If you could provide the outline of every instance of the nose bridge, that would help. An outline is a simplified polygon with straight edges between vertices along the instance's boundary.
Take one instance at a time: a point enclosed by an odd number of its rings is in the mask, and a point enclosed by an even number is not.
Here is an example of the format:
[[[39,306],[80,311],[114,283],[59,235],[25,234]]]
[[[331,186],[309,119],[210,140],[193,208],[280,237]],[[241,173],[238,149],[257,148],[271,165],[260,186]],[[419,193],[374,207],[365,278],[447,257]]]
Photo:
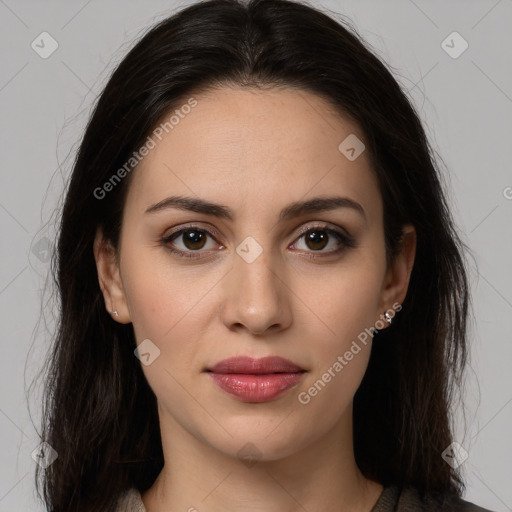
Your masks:
[[[275,274],[276,261],[272,256],[272,252],[267,239],[265,249],[254,237],[247,237],[236,249],[237,255],[235,259],[234,266],[235,273],[239,280],[243,294],[239,297],[243,300],[256,300],[265,299],[268,303],[276,298],[278,294],[279,280]]]
[[[227,292],[225,296],[225,322],[229,324],[241,324],[251,331],[260,333],[276,324],[283,326],[289,322],[289,310],[285,295],[286,288],[281,280],[285,278],[279,275],[282,267],[279,263],[279,258],[274,258],[272,248],[268,245],[270,236],[265,238],[265,247],[250,235],[237,246]]]

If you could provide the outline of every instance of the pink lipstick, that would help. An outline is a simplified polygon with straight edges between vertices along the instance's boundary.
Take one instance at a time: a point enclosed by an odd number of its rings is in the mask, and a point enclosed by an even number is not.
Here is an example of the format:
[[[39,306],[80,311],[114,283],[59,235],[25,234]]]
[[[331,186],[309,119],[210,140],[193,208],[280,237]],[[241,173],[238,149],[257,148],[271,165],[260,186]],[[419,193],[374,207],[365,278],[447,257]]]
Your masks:
[[[211,378],[221,389],[244,402],[264,402],[272,400],[298,384],[303,375],[306,371],[290,361],[276,356],[271,356],[255,359],[245,356],[226,359],[206,369]]]

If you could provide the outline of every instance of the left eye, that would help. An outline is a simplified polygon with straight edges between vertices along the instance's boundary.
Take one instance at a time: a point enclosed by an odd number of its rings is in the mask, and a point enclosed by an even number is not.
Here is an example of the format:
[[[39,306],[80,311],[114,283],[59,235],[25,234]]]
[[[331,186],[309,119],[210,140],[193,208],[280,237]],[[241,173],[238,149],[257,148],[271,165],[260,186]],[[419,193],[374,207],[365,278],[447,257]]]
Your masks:
[[[326,247],[333,238],[337,240],[339,245],[343,245],[345,239],[343,235],[331,229],[325,227],[309,228],[307,231],[302,233],[298,240],[304,239],[306,246],[306,250],[311,250],[314,252],[320,251],[326,248]],[[337,249],[334,248],[334,251],[324,251],[327,252],[333,252]]]

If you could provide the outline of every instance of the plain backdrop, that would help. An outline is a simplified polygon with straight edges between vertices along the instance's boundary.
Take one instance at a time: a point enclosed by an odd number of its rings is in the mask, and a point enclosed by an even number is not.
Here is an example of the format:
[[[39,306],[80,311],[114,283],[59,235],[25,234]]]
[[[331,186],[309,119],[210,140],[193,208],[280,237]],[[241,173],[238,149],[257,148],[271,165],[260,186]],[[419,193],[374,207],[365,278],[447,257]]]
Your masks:
[[[446,184],[453,212],[463,238],[472,250],[476,261],[470,265],[475,317],[471,332],[471,360],[465,394],[467,407],[465,434],[461,414],[457,414],[457,438],[469,455],[463,466],[467,484],[466,499],[496,511],[512,511],[512,319],[512,169],[512,76],[510,59],[512,0],[392,0],[318,1],[322,7],[348,17],[381,58],[385,60],[414,103],[425,124],[428,136],[448,169]],[[0,0],[0,99],[2,135],[0,139],[0,219],[1,235],[0,306],[2,341],[0,363],[0,512],[44,510],[35,498],[33,452],[39,444],[40,386],[32,387],[29,412],[26,390],[36,375],[48,344],[43,325],[36,331],[54,229],[48,224],[62,189],[94,99],[99,94],[113,67],[149,26],[191,2],[161,1],[28,1]],[[42,53],[52,50],[57,45],[55,52],[43,59]]]

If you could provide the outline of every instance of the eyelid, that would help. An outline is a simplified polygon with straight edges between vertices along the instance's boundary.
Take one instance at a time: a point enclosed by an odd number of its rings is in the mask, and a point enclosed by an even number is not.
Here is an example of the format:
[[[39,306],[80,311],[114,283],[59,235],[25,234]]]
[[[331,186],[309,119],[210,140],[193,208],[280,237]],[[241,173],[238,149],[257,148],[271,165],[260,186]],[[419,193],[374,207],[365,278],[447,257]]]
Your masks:
[[[188,223],[190,224],[180,225],[175,229],[171,228],[174,230],[166,234],[162,237],[165,241],[169,239],[174,235],[188,229],[196,229],[204,232],[208,234],[214,238],[222,238],[222,236],[219,232],[213,225],[206,223],[208,227],[202,227],[201,225],[194,223]]]
[[[352,240],[352,236],[348,232],[342,228],[336,225],[330,224],[329,222],[321,221],[313,221],[315,223],[312,225],[307,225],[300,228],[298,233],[296,237],[299,237],[312,230],[317,229],[323,229],[328,231],[335,232],[336,234],[344,239]]]

